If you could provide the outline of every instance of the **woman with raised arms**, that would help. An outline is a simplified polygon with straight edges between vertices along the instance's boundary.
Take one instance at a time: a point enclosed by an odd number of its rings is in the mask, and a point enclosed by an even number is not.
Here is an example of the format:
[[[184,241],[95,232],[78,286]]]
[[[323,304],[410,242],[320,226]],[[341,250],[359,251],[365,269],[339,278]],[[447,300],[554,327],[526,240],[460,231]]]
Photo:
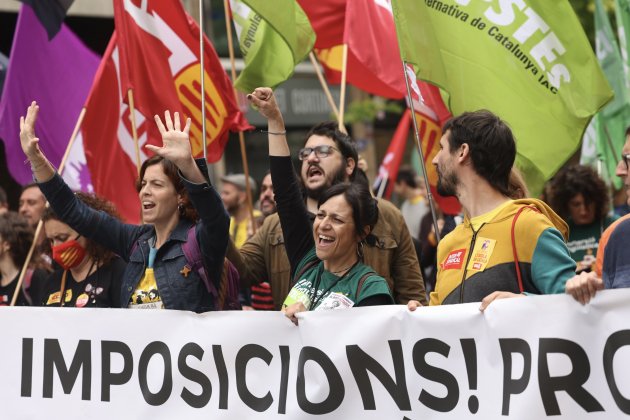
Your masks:
[[[344,308],[356,306],[384,305],[394,303],[386,281],[369,267],[362,263],[362,243],[369,234],[378,218],[378,209],[376,201],[370,194],[367,186],[360,183],[343,183],[332,186],[320,198],[316,217],[312,227],[292,164],[282,116],[271,88],[258,88],[247,98],[268,121],[268,133],[270,166],[276,202],[292,272],[294,284],[283,305],[283,310],[288,318],[297,324],[296,314],[303,311]],[[324,136],[311,136],[300,153],[300,159],[343,159],[332,140]]]
[[[169,112],[165,111],[164,122],[156,115],[155,120],[162,137],[163,147],[145,146],[156,155],[143,163],[137,184],[144,224],[140,226],[125,224],[105,213],[91,209],[75,196],[39,148],[34,128],[39,108],[34,101],[21,121],[20,139],[23,150],[31,164],[34,176],[56,214],[81,236],[99,243],[128,261],[121,283],[121,306],[132,308],[163,308],[203,312],[215,309],[211,285],[205,283],[190,267],[181,247],[191,238],[197,241],[210,282],[219,283],[227,245],[229,220],[218,195],[207,179],[205,161],[194,161],[189,140],[190,118],[182,131],[178,112],[172,119]]]

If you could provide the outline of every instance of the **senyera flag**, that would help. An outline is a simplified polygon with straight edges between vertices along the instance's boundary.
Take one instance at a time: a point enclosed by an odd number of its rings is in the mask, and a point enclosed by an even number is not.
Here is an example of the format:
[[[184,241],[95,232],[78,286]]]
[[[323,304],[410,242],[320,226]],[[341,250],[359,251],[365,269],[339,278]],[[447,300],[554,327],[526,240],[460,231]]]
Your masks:
[[[98,69],[88,98],[85,105],[86,111],[77,143],[82,140],[95,193],[113,202],[124,220],[131,223],[138,223],[140,219],[140,202],[134,185],[138,174],[136,149],[132,135],[129,105],[124,102],[120,84],[119,49],[117,43],[118,35],[114,32]],[[147,127],[155,124],[152,119],[147,120],[137,109],[135,115],[139,144],[145,144],[147,139]],[[144,152],[140,149],[140,162],[147,158]]]
[[[330,83],[337,84],[341,82],[343,44],[348,45],[347,72],[347,81],[367,92],[392,99],[402,99],[406,93],[401,62],[395,30],[390,1],[384,0],[341,1],[337,0],[309,1],[301,0],[300,3],[307,14],[317,35],[316,45],[318,57],[325,70],[327,79]]]
[[[123,96],[127,102],[127,90],[132,89],[136,109],[147,119],[156,114],[162,115],[165,110],[176,111],[192,119],[190,135],[194,156],[203,156],[201,109],[199,45],[199,28],[191,17],[187,15],[180,1],[169,1],[147,0],[139,3],[128,0],[114,0],[114,10],[120,60],[120,79]],[[220,158],[230,131],[243,131],[251,128],[238,108],[231,82],[221,66],[218,56],[209,41],[204,36],[204,74],[208,160],[212,163]],[[161,144],[159,133],[154,124],[148,124],[146,144]]]
[[[400,50],[403,60],[414,65],[418,78],[428,81],[446,90],[450,94],[449,107],[454,114],[485,108],[500,116],[511,126],[517,141],[517,162],[524,174],[533,194],[540,192],[543,184],[577,149],[588,121],[613,95],[578,20],[568,1],[531,0],[516,2],[494,2],[462,0],[425,1],[409,0],[392,0]]]

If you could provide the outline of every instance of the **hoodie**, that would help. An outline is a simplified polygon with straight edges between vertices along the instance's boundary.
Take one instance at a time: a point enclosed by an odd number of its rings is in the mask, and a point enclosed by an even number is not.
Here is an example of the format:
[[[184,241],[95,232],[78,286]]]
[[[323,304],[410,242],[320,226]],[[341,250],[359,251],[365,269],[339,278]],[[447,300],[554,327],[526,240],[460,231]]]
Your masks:
[[[568,225],[548,206],[538,199],[521,199],[508,202],[493,218],[474,230],[468,217],[438,244],[438,267],[436,288],[430,295],[430,305],[477,302],[494,291],[506,291],[514,293],[545,294],[563,293],[566,281],[575,274],[575,264],[570,255],[565,242],[568,237]]]

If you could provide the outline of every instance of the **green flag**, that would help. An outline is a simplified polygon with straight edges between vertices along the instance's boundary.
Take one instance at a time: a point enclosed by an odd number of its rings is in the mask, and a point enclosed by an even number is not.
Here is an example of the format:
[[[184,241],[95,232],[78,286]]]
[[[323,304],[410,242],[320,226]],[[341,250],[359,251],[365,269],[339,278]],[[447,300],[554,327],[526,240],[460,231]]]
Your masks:
[[[626,79],[626,89],[630,90],[630,60],[628,52],[628,48],[630,45],[630,40],[628,39],[630,36],[630,0],[615,0],[615,11],[618,34],[620,45],[620,50],[623,61],[624,74]]]
[[[449,104],[454,114],[485,108],[505,119],[513,129],[517,142],[517,163],[525,176],[530,190],[534,194],[539,194],[543,185],[578,148],[584,130],[590,118],[611,98],[612,94],[577,18],[567,0],[523,0],[516,2],[489,2],[476,0],[392,0],[402,59],[413,64],[419,78],[438,85],[450,94]]]
[[[595,0],[595,36],[597,57],[608,81],[612,87],[615,94],[615,98],[597,114],[597,140],[596,144],[599,159],[603,162],[605,169],[603,175],[609,178],[617,190],[622,184],[620,179],[615,176],[615,169],[620,158],[622,148],[625,141],[625,131],[630,122],[630,99],[624,75],[624,64],[607,14],[600,0]]]
[[[293,74],[295,66],[303,60],[311,51],[315,41],[315,34],[304,12],[295,0],[230,0],[231,9],[241,51],[246,65],[234,83],[236,88],[244,92],[251,92],[257,87],[264,86],[275,87],[289,78]]]

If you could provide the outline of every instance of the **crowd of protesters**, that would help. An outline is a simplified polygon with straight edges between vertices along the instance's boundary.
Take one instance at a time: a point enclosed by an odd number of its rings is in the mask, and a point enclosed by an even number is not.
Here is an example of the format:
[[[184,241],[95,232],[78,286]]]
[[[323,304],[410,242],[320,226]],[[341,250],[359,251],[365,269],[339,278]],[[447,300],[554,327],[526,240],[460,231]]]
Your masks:
[[[256,196],[256,181],[240,173],[223,176],[220,195],[210,181],[205,161],[193,159],[188,136],[190,120],[182,124],[177,113],[154,118],[164,141],[162,147],[147,146],[154,156],[142,164],[137,184],[143,222],[139,227],[121,222],[112,204],[92,195],[72,192],[40,149],[34,128],[39,109],[34,102],[21,120],[20,142],[33,172],[35,183],[23,187],[18,212],[10,211],[4,191],[0,187],[0,305],[86,307],[161,308],[202,312],[224,309],[218,302],[232,274],[238,278],[242,309],[281,310],[297,325],[298,312],[405,303],[411,311],[425,305],[480,302],[482,311],[494,300],[544,294],[568,293],[584,305],[601,289],[630,287],[630,254],[624,245],[630,234],[630,215],[612,214],[608,187],[591,166],[567,165],[548,182],[543,199],[531,198],[522,176],[515,168],[516,144],[509,126],[490,111],[467,112],[446,122],[434,164],[438,174],[437,191],[444,196],[456,196],[462,207],[461,215],[446,214],[436,208],[437,221],[434,225],[425,185],[411,167],[401,168],[393,190],[402,202],[402,212],[387,200],[374,198],[351,138],[330,121],[311,128],[298,155],[301,165],[294,171],[283,118],[271,88],[258,88],[247,97],[268,123],[269,171],[260,182],[260,194]],[[630,194],[630,129],[615,173]],[[44,229],[37,239],[34,234],[41,219]],[[258,204],[252,210],[247,188]],[[25,265],[31,246],[35,251]]]

